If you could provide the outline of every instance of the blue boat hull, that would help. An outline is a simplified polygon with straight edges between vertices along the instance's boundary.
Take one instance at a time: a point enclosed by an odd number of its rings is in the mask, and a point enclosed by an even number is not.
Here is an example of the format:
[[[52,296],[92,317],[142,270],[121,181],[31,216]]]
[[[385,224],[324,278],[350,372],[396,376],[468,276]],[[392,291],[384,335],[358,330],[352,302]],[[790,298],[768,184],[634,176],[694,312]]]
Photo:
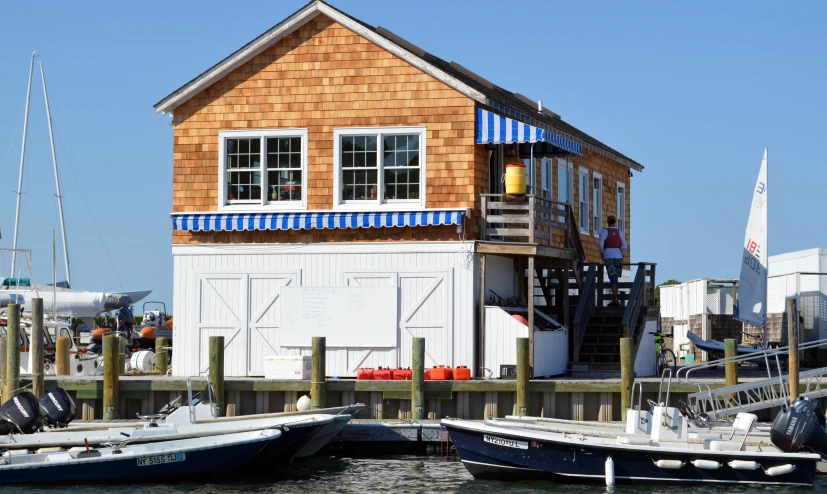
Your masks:
[[[605,483],[605,461],[611,456],[617,483],[639,483],[676,485],[701,483],[736,484],[813,485],[817,460],[763,457],[759,461],[763,468],[755,470],[738,470],[728,467],[727,462],[744,457],[704,455],[703,451],[689,451],[685,453],[647,452],[625,448],[621,445],[613,447],[599,447],[546,440],[532,440],[523,435],[510,434],[506,431],[488,432],[489,436],[528,443],[528,448],[522,449],[486,442],[482,431],[454,427],[449,423],[443,422],[460,457],[468,471],[477,478],[510,481],[545,479],[565,483]],[[765,474],[765,468],[792,463],[796,467],[793,472],[772,477]],[[690,461],[698,459],[713,459],[724,464],[718,470],[698,469]],[[654,460],[678,460],[686,463],[680,469],[664,469],[655,465]]]
[[[219,449],[203,449],[186,452],[183,461],[146,466],[138,466],[139,457],[123,454],[116,458],[102,457],[99,461],[87,460],[62,464],[37,464],[3,468],[0,472],[0,484],[54,484],[58,483],[68,485],[80,483],[128,483],[188,478],[192,476],[221,475],[236,469],[248,462],[266,447],[279,443],[279,438],[271,441],[257,441],[223,447]]]
[[[257,468],[275,463],[290,463],[297,454],[323,426],[318,425],[287,426],[287,430],[281,430],[281,438],[277,441],[272,441],[257,454],[254,459],[244,466],[245,470]]]

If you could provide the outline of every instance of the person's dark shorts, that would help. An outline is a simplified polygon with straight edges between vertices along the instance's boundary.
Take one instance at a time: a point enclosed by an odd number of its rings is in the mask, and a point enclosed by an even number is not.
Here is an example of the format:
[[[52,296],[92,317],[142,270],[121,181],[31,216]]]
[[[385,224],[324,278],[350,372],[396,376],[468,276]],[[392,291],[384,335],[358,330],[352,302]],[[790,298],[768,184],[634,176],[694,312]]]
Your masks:
[[[610,277],[615,276],[618,280],[622,275],[623,259],[604,259],[604,263],[606,268],[607,273],[606,274]]]

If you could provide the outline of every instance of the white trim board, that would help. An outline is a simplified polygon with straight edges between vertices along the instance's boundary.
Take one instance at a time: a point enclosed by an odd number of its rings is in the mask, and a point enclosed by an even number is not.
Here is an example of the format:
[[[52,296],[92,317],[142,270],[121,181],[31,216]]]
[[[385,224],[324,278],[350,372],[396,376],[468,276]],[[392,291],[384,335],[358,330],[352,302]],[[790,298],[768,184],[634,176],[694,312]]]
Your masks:
[[[444,242],[345,242],[318,244],[234,244],[230,245],[216,244],[201,245],[187,244],[172,244],[172,252],[173,256],[194,255],[233,254],[241,255],[252,254],[297,254],[301,253],[314,254],[371,253],[454,253],[473,252],[475,241],[446,241]]]

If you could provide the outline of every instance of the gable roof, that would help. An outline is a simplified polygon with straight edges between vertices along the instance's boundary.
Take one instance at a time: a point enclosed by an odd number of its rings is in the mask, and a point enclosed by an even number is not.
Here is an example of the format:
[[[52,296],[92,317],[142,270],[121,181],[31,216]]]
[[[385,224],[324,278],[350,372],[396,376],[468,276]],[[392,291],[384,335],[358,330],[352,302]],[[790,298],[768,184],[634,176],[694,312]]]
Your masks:
[[[154,105],[157,113],[170,112],[231,72],[300,28],[318,15],[324,15],[459,92],[496,112],[531,125],[551,130],[582,144],[584,148],[607,157],[638,171],[644,170],[642,165],[562,120],[559,116],[544,108],[539,112],[535,103],[526,97],[506,90],[492,83],[455,62],[448,62],[421,49],[384,28],[371,26],[329,5],[321,0],[313,0],[278,24],[245,45],[173,92]]]

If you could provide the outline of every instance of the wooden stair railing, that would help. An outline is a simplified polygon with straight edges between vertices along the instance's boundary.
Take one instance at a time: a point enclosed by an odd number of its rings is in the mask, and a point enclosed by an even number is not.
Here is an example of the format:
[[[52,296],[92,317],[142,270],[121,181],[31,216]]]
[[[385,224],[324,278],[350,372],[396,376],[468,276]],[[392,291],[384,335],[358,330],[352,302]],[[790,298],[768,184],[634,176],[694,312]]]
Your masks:
[[[589,320],[594,310],[595,298],[595,292],[597,281],[597,274],[598,270],[596,265],[590,265],[587,272],[580,291],[578,305],[573,319],[574,337],[574,348],[573,357],[576,362],[579,358],[580,352],[584,339]]]
[[[635,338],[635,332],[637,328],[641,311],[644,306],[647,305],[647,284],[646,282],[648,267],[647,263],[637,263],[637,271],[622,319],[623,337]]]

